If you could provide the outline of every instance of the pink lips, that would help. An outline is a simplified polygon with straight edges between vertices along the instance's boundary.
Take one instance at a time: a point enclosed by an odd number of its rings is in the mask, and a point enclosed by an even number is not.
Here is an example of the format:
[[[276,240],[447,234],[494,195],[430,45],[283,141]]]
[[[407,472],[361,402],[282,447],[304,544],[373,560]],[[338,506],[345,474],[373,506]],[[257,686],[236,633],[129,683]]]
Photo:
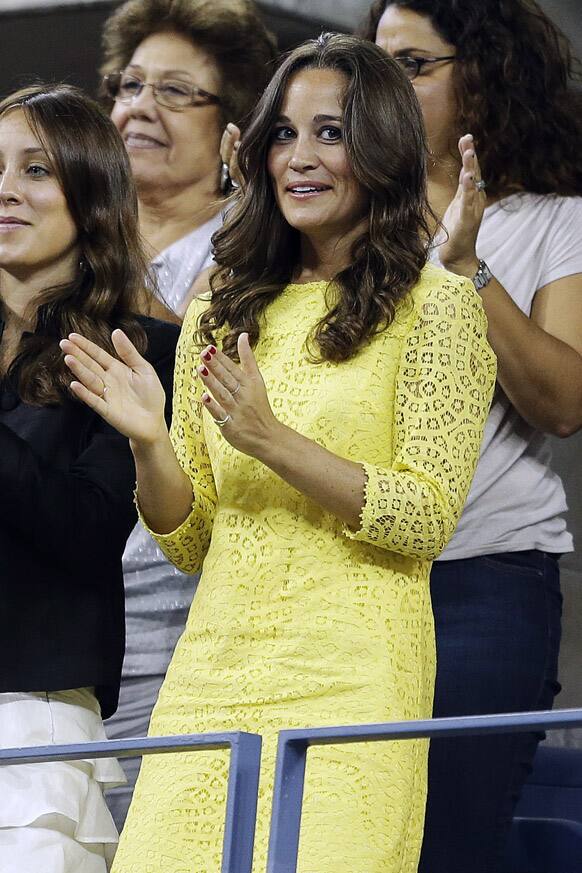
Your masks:
[[[165,148],[166,144],[146,134],[135,132],[130,132],[125,134],[124,139],[126,147],[133,149],[150,149]]]
[[[2,216],[0,219],[0,230],[9,230],[20,227],[28,226],[30,222],[26,222],[22,220],[12,216]]]
[[[295,199],[304,200],[316,197],[330,190],[332,186],[326,184],[317,180],[306,180],[289,183],[286,187],[286,192]]]

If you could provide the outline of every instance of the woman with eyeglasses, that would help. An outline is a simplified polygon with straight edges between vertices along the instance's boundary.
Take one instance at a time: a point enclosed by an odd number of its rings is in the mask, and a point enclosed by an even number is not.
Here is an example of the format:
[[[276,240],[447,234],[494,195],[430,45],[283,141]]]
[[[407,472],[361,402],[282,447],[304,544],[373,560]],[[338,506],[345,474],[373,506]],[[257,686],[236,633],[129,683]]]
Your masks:
[[[219,151],[221,135],[227,122],[241,123],[267,83],[275,56],[275,42],[266,30],[251,0],[131,0],[112,13],[104,30],[103,92],[108,99],[112,118],[125,143],[138,191],[140,230],[152,258],[152,266],[161,303],[182,318],[191,296],[196,292],[196,281],[212,263],[211,236],[222,224],[228,177],[223,174]],[[110,738],[145,735],[153,705],[194,594],[197,578],[183,573],[171,566],[139,524],[129,539],[124,559],[127,619],[127,646],[120,703],[116,716],[106,725]],[[139,759],[123,760],[129,783],[113,792],[109,799],[118,827],[123,825],[139,765]],[[167,318],[167,310],[149,300],[145,308]]]
[[[573,547],[563,516],[567,504],[560,478],[552,471],[545,433],[566,437],[582,427],[582,114],[568,85],[572,67],[567,42],[533,0],[379,0],[372,7],[364,34],[393,56],[410,78],[422,108],[430,147],[429,202],[446,229],[431,257],[454,273],[472,278],[480,289],[489,324],[489,339],[499,359],[498,386],[485,432],[480,462],[457,531],[432,570],[431,587],[437,638],[437,676],[434,716],[550,709],[556,693],[561,604],[558,557]],[[540,737],[529,733],[510,735],[433,741],[430,754],[429,793],[421,869],[425,873],[498,873],[513,809]]]

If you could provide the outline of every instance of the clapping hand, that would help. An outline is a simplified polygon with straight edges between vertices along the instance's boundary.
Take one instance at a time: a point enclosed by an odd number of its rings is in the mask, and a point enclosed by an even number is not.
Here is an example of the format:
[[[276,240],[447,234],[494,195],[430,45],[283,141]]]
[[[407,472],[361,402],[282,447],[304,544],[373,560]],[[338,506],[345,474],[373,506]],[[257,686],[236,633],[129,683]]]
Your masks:
[[[473,276],[478,269],[478,259],[476,253],[476,242],[486,203],[486,195],[472,135],[468,134],[460,138],[458,145],[462,160],[457,191],[445,213],[442,222],[448,234],[448,238],[438,247],[439,258],[444,267],[461,275]]]
[[[220,145],[220,153],[223,164],[227,165],[229,169],[229,173],[233,187],[238,188],[242,187],[243,181],[238,164],[237,153],[240,144],[241,132],[239,128],[233,123],[229,123],[223,133]]]
[[[118,357],[114,357],[93,342],[74,332],[59,343],[65,355],[65,362],[75,378],[70,387],[73,393],[116,429],[136,443],[152,444],[167,431],[164,416],[165,396],[163,388],[153,367],[138,352],[124,332],[118,329],[112,332],[112,341]]]
[[[280,426],[271,409],[264,382],[252,351],[247,332],[239,336],[237,345],[240,365],[212,345],[206,347],[201,354],[201,363],[198,369],[198,374],[205,387],[202,402],[228,442],[239,451],[260,459],[266,449],[270,448],[276,438],[276,431]]]

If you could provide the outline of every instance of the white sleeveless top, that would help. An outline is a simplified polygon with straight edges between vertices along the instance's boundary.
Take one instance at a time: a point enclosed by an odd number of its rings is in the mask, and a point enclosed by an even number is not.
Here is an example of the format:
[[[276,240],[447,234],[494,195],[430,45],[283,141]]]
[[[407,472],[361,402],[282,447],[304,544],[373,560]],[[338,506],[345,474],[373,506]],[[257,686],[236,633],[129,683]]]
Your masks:
[[[536,549],[557,553],[571,552],[574,547],[563,516],[567,508],[565,494],[560,478],[551,470],[551,453],[547,437],[524,421],[511,404],[498,385],[485,430],[480,460],[459,525],[439,560],[468,558],[490,553]],[[582,273],[582,197],[564,197],[524,194],[511,196],[486,208],[477,243],[477,255],[486,261],[492,272],[522,311],[529,317],[536,292],[549,283],[573,274]],[[438,246],[431,253],[431,260],[438,263]]]

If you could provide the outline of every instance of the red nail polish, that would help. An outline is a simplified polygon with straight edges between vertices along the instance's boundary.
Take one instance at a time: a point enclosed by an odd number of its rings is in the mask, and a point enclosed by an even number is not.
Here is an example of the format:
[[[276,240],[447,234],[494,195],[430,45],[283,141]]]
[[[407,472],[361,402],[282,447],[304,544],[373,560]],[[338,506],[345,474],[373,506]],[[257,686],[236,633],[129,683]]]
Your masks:
[[[216,353],[217,349],[212,345],[211,345],[208,350],[211,355],[213,355]]]
[[[206,376],[210,373],[206,367],[202,367],[200,370],[201,375]]]
[[[204,403],[210,403],[210,397],[207,393],[203,394],[202,399]]]
[[[207,361],[211,361],[212,359],[212,354],[209,352],[207,352],[202,355],[202,358]]]

